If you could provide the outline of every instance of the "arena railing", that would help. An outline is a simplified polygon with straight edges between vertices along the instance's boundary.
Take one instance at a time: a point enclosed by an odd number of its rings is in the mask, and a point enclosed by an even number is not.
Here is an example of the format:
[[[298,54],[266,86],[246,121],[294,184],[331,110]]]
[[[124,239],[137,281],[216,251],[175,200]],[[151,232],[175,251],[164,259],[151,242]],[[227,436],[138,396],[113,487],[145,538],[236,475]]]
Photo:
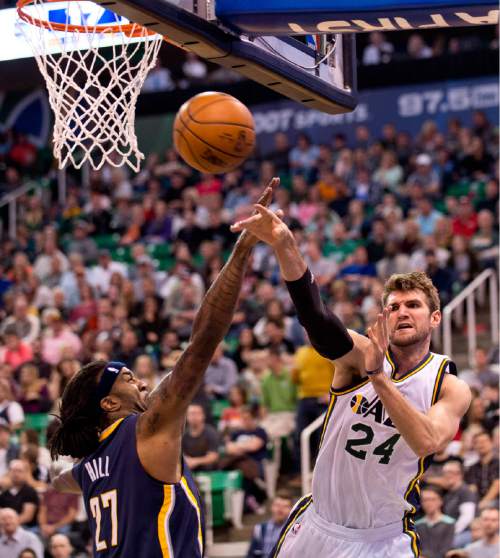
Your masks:
[[[486,269],[479,275],[458,295],[443,309],[442,327],[443,331],[443,352],[453,359],[452,334],[452,327],[455,317],[455,325],[461,326],[463,319],[463,313],[465,308],[467,323],[467,355],[469,367],[473,367],[475,363],[475,353],[477,346],[477,313],[476,303],[484,305],[486,298],[486,287],[489,286],[489,309],[491,342],[498,345],[499,339],[498,279],[494,269]]]
[[[17,212],[18,208],[18,199],[28,193],[34,190],[38,190],[43,194],[49,194],[48,182],[44,185],[44,181],[28,180],[26,183],[12,191],[3,195],[0,199],[0,208],[7,206],[8,216],[8,224],[7,231],[3,230],[3,224],[0,223],[0,239],[7,232],[9,239],[15,240],[17,235],[17,230],[18,216]],[[58,202],[61,206],[65,203],[66,197],[67,180],[65,168],[57,171],[57,184]],[[50,199],[43,201],[50,205]],[[83,177],[82,178],[82,184],[84,184]],[[84,169],[88,173],[88,169]]]

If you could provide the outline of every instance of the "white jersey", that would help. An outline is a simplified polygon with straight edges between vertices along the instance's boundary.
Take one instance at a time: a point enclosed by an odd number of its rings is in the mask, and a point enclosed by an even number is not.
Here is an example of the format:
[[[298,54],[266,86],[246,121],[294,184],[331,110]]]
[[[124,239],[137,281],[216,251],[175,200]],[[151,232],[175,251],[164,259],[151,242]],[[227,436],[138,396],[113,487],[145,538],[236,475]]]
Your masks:
[[[429,462],[429,458],[418,458],[395,428],[369,380],[365,380],[354,387],[339,391],[331,390],[331,398],[323,428],[319,453],[313,475],[312,499],[314,510],[323,520],[340,526],[359,529],[377,528],[403,521],[404,532],[410,531],[411,514],[415,513],[419,490],[418,482]],[[444,355],[429,353],[420,364],[399,379],[395,379],[395,367],[389,354],[384,361],[384,373],[391,377],[394,384],[418,411],[425,412],[437,401],[444,375],[449,369],[450,360]]]

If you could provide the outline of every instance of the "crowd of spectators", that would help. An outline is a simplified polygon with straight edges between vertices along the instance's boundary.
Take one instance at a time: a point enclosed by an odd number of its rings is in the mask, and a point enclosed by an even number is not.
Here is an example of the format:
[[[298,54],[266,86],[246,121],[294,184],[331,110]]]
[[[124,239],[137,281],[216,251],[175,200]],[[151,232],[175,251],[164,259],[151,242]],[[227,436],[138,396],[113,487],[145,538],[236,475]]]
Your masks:
[[[377,138],[364,126],[358,126],[352,145],[341,134],[322,146],[302,133],[292,146],[284,134],[276,134],[274,150],[223,176],[201,175],[188,168],[173,150],[149,156],[139,174],[107,166],[91,173],[89,190],[82,189],[77,177],[69,176],[64,204],[36,192],[19,198],[16,239],[3,238],[0,247],[0,558],[18,556],[27,545],[40,557],[40,541],[54,558],[85,555],[88,533],[79,499],[58,494],[49,488],[45,428],[33,428],[33,418],[56,412],[63,388],[83,363],[97,358],[122,360],[153,388],[174,365],[190,333],[192,322],[204,293],[222,267],[234,240],[229,224],[249,214],[264,185],[276,174],[282,178],[271,208],[281,209],[327,302],[348,327],[362,333],[379,311],[383,283],[391,273],[426,270],[438,288],[444,305],[482,270],[498,264],[498,132],[481,111],[475,113],[470,127],[453,118],[444,132],[429,120],[414,138],[388,123]],[[290,457],[282,460],[281,474],[293,478],[299,471],[298,434],[326,409],[334,366],[310,348],[280,277],[276,260],[268,247],[259,243],[255,249],[230,332],[216,352],[205,376],[205,383],[188,412],[184,451],[192,470],[233,469],[242,471],[246,511],[260,513],[267,499],[264,471],[270,445],[277,446]],[[475,369],[458,372],[473,388],[474,400],[452,445],[434,458],[425,479],[423,516],[418,524],[426,558],[439,558],[456,546],[473,558],[475,545],[491,545],[492,507],[498,504],[498,348],[487,346],[478,348]],[[11,156],[16,143],[0,155],[0,182],[4,192],[40,167],[36,151],[24,137],[20,144],[36,156],[21,159]],[[290,499],[287,495],[274,504],[277,523]],[[266,546],[277,525],[266,531]]]
[[[486,33],[470,33],[462,29],[459,35],[456,29],[425,34],[419,31],[399,33],[384,33],[380,31],[374,31],[362,38],[361,63],[366,66],[384,64],[396,61],[428,59],[448,55],[456,55],[461,53],[491,49],[498,49],[498,26],[486,28]]]

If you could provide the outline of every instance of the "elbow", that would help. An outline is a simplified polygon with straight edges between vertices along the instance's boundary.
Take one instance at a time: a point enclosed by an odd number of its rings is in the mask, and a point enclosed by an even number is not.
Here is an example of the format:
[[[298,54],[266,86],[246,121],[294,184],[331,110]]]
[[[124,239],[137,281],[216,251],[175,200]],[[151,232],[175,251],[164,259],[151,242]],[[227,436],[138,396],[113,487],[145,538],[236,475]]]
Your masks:
[[[430,437],[421,441],[414,449],[416,455],[420,458],[424,458],[443,450],[447,446],[438,440],[432,437]]]

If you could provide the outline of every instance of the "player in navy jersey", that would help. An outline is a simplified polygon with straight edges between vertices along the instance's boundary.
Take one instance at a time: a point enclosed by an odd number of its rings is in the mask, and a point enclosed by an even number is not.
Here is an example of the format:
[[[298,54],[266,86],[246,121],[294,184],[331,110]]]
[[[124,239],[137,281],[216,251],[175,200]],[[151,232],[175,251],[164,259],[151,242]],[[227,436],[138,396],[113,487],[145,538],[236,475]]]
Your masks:
[[[52,456],[68,455],[81,460],[71,470],[62,472],[52,480],[56,489],[67,492],[82,492],[94,542],[94,556],[101,558],[201,558],[204,552],[204,527],[199,495],[189,470],[182,458],[181,441],[188,405],[200,387],[206,369],[231,323],[251,249],[257,240],[251,233],[244,232],[239,238],[229,260],[206,294],[194,322],[190,342],[173,369],[152,392],[121,362],[93,362],[83,367],[68,384],[62,396],[59,426],[49,441]],[[269,204],[273,188],[280,181],[274,179],[261,197],[261,203]]]

